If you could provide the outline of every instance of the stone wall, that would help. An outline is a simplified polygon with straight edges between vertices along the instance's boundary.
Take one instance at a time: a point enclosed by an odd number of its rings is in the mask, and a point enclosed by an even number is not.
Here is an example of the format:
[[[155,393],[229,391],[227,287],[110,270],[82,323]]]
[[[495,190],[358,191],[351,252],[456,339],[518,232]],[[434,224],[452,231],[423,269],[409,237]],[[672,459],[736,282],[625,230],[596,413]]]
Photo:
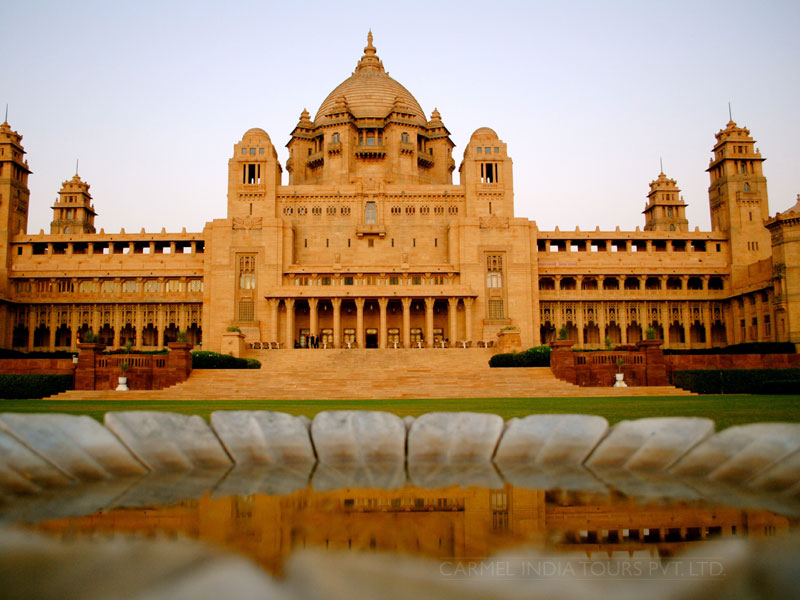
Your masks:
[[[667,371],[661,346],[661,340],[642,340],[637,345],[637,351],[573,352],[571,341],[563,341],[551,342],[552,351],[550,361],[552,371],[557,378],[580,386],[589,387],[613,386],[615,379],[615,374],[620,372],[624,373],[624,380],[628,386],[667,386]]]
[[[71,358],[21,358],[19,359],[0,359],[0,373],[5,374],[48,374],[71,375],[74,370],[73,362]]]
[[[166,388],[186,380],[192,369],[191,344],[177,342],[168,344],[170,353],[163,355],[129,354],[101,354],[104,348],[103,344],[78,343],[80,351],[75,372],[75,390],[113,390],[117,387],[119,377],[127,377],[127,386],[133,390],[156,390]],[[128,367],[126,371],[122,371],[123,362]]]
[[[769,369],[800,368],[800,354],[715,354],[711,355],[668,355],[664,357],[670,381],[674,371],[688,370],[719,369]]]

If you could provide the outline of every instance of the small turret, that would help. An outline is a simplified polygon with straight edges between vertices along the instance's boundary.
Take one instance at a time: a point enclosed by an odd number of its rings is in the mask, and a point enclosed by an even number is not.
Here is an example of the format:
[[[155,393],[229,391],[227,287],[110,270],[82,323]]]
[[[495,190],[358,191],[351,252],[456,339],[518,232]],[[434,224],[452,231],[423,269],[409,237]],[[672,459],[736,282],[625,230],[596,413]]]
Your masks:
[[[669,179],[662,171],[656,180],[650,182],[650,191],[647,196],[648,202],[643,213],[645,217],[645,231],[677,231],[686,232],[689,228],[685,213],[686,204],[674,179]]]
[[[89,191],[90,185],[82,180],[77,172],[72,179],[63,182],[59,195],[53,207],[53,220],[50,226],[50,234],[77,234],[96,233],[94,222],[96,214]]]

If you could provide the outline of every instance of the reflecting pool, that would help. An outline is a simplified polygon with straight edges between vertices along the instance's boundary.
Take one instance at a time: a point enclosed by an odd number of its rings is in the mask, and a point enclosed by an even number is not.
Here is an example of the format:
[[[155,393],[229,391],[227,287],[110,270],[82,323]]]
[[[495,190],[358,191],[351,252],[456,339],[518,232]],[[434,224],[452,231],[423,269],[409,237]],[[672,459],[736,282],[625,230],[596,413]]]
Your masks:
[[[392,489],[346,488],[324,491],[309,486],[283,494],[223,495],[219,490],[176,502],[110,506],[89,514],[42,520],[24,527],[66,538],[135,534],[148,537],[188,537],[248,555],[272,574],[282,575],[287,557],[296,549],[349,550],[402,553],[440,559],[481,559],[501,551],[523,546],[546,553],[577,552],[587,556],[638,556],[666,560],[709,539],[724,537],[761,537],[778,535],[796,527],[798,517],[782,515],[775,511],[727,506],[706,499],[662,500],[638,500],[614,490],[594,491],[535,490],[506,483],[496,487],[462,487],[456,485],[435,489],[407,486]]]

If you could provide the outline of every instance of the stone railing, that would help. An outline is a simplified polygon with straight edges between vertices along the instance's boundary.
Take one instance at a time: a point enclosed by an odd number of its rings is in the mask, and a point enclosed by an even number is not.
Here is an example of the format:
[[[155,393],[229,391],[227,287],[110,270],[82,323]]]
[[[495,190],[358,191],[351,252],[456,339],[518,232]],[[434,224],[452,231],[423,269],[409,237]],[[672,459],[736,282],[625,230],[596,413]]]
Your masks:
[[[574,352],[572,348],[573,342],[568,340],[549,343],[552,349],[550,360],[551,369],[556,377],[564,381],[582,386],[600,387],[614,385],[615,373],[623,373],[626,384],[630,386],[661,386],[668,385],[665,357],[660,348],[662,340],[646,340],[638,342],[636,351],[624,351]]]
[[[161,355],[127,354],[101,354],[105,348],[104,344],[86,343],[79,343],[78,362],[75,371],[75,390],[111,390],[116,389],[119,377],[127,377],[128,389],[155,390],[166,388],[186,380],[192,370],[191,344],[182,342],[172,342],[168,344],[169,353]],[[126,372],[122,370],[123,366],[127,367]]]
[[[762,423],[738,426],[715,433],[713,421],[702,418],[648,418],[609,425],[603,417],[583,415],[533,415],[504,422],[498,415],[469,413],[432,413],[403,419],[383,412],[325,411],[310,419],[272,412],[214,411],[209,423],[199,417],[159,412],[107,412],[104,426],[87,416],[0,413],[0,446],[3,458],[0,480],[4,509],[0,521],[7,524],[90,514],[106,508],[168,504],[205,495],[289,494],[310,484],[316,489],[373,488],[394,489],[408,483],[423,488],[478,485],[498,490],[506,482],[521,488],[614,494],[652,501],[665,498],[771,510],[788,515],[800,515],[800,424]],[[108,538],[58,540],[17,529],[0,528],[0,564],[15,564],[15,575],[3,581],[8,597],[27,597],[33,588],[39,598],[104,597],[123,586],[138,598],[218,598],[223,590],[226,598],[377,598],[390,588],[396,597],[477,598],[589,598],[597,592],[573,569],[544,577],[517,573],[527,565],[557,560],[536,545],[474,563],[475,570],[453,580],[441,571],[445,563],[401,556],[299,550],[290,558],[283,581],[272,579],[249,562],[186,540]],[[736,595],[737,590],[769,588],[779,597],[798,597],[800,586],[794,572],[800,544],[790,536],[784,539],[718,541],[676,558],[708,563],[711,556],[724,572],[725,577],[695,577],[665,572],[657,560],[658,573],[632,573],[621,581],[602,581],[602,589],[624,598],[762,597]],[[506,576],[499,578],[483,570],[500,560]],[[609,559],[593,567],[623,568]],[[558,560],[587,562],[586,554]]]

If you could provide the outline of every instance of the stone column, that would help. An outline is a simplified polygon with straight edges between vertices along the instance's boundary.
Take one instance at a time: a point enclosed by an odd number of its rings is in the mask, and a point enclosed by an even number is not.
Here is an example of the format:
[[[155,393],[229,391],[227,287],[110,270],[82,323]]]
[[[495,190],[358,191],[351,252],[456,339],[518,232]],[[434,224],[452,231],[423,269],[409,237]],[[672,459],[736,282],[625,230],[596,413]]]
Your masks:
[[[70,349],[73,353],[77,351],[77,340],[79,325],[79,312],[77,307],[73,305],[70,309],[71,337],[70,345],[71,345]]]
[[[310,335],[318,336],[319,332],[318,321],[318,299],[314,298],[308,298],[309,310],[310,317],[309,321],[309,325]]]
[[[727,306],[723,306],[723,311],[725,316],[726,332],[726,344],[729,345],[736,343],[737,335],[737,329],[738,325],[736,322],[734,308],[735,300],[730,300]]]
[[[411,298],[405,297],[401,299],[403,311],[403,329],[402,333],[403,337],[403,348],[409,348],[411,344],[410,339],[410,314]]]
[[[56,336],[56,332],[58,324],[57,321],[57,315],[54,307],[51,305],[50,309],[49,322],[49,351],[53,352],[55,349]]]
[[[342,300],[339,298],[333,298],[331,299],[333,314],[333,344],[334,348],[341,348],[341,304]]]
[[[100,311],[96,304],[92,306],[91,325],[91,330],[95,335],[99,335],[100,327]]]
[[[683,304],[683,313],[682,324],[684,331],[685,347],[690,349],[691,345],[691,327],[692,323],[691,318],[692,318],[691,313],[689,302],[685,301]]]
[[[434,347],[433,331],[434,319],[434,305],[435,299],[431,297],[425,297],[426,317],[426,327],[425,331],[426,343],[426,347]]]
[[[627,333],[628,321],[628,316],[627,311],[628,307],[627,302],[624,301],[619,304],[618,315],[619,326],[621,331],[620,343],[624,345],[628,345],[628,337]]]
[[[387,347],[387,314],[388,298],[379,298],[378,300],[380,312],[379,327],[379,342],[378,346],[382,349]]]
[[[582,302],[576,302],[576,326],[578,334],[578,341],[577,343],[579,347],[584,347],[584,308]]]
[[[135,338],[137,348],[141,348],[143,345],[143,309],[141,305],[138,305],[135,310]]]
[[[772,297],[768,297],[767,308],[770,320],[770,329],[769,334],[766,341],[770,341],[773,342],[777,341],[777,330],[776,315],[773,301]]]
[[[606,331],[606,323],[605,306],[605,302],[599,302],[597,305],[597,322],[599,331],[600,343],[602,347],[605,347]]]
[[[157,348],[164,348],[164,334],[165,324],[164,305],[158,305],[157,310]]]
[[[28,330],[27,351],[29,352],[33,350],[34,346],[34,334],[37,323],[36,322],[36,313],[35,309],[32,305],[29,309],[28,324]]]
[[[295,299],[287,298],[284,302],[286,310],[286,327],[285,331],[286,337],[286,349],[293,349],[295,340],[294,313],[294,309]]]
[[[705,336],[706,339],[705,344],[706,348],[712,348],[712,317],[711,306],[709,302],[705,302],[703,309],[703,313]]]
[[[365,299],[363,298],[355,298],[355,302],[357,311],[356,320],[356,342],[358,348],[365,348],[364,309]]]
[[[279,331],[279,308],[280,300],[276,298],[270,298],[268,300],[270,312],[270,325],[268,342],[278,342],[280,338]]]
[[[472,310],[474,298],[464,298],[465,310],[465,337],[467,341],[471,341],[473,333],[472,316]]]
[[[449,338],[451,347],[457,347],[457,312],[458,298],[448,298],[448,306],[449,328],[448,336]]]
[[[113,326],[114,328],[113,345],[114,348],[119,348],[120,346],[121,335],[120,334],[122,313],[121,312],[121,307],[116,305],[113,309]]]

